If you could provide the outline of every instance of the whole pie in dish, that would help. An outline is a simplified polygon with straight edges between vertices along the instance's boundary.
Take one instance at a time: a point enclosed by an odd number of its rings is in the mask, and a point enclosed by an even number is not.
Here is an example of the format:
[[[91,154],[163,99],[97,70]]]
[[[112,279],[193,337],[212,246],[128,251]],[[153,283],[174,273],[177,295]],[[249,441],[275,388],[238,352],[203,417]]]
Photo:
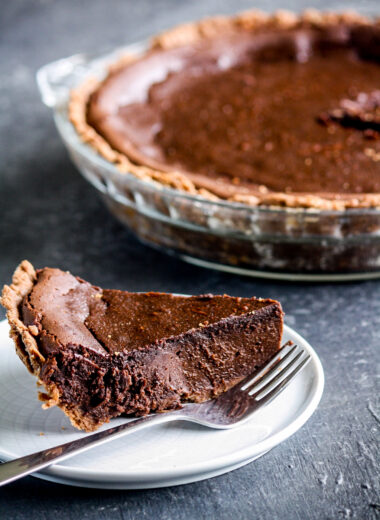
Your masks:
[[[130,172],[140,177],[211,199],[223,199],[257,205],[336,209],[380,206],[380,23],[352,13],[337,14],[309,11],[299,15],[284,12],[268,15],[254,11],[231,17],[218,17],[178,27],[154,38],[150,48],[141,54],[126,57],[114,65],[104,81],[90,80],[72,92],[69,110],[71,119],[81,137],[122,171]]]
[[[23,261],[14,273],[12,284],[4,287],[1,302],[6,309],[16,350],[21,359],[46,390],[40,395],[45,407],[57,405],[67,414],[74,426],[87,431],[92,431],[112,418],[124,414],[140,415],[174,409],[189,401],[201,402],[217,396],[237,383],[256,368],[261,366],[279,350],[282,335],[283,313],[279,302],[268,299],[205,295],[188,297],[162,293],[132,293],[124,291],[102,289],[59,269],[46,268],[36,271],[29,262]]]

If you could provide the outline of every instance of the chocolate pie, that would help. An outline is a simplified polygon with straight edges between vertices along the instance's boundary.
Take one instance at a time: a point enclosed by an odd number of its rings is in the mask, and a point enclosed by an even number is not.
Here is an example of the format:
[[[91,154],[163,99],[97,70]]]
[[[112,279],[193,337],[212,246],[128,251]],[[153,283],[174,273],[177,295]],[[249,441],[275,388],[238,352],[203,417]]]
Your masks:
[[[4,286],[1,302],[5,307],[17,353],[26,366],[46,389],[40,395],[45,407],[57,405],[67,414],[74,426],[87,431],[92,431],[112,418],[124,414],[142,415],[174,409],[189,401],[201,402],[217,396],[234,385],[255,369],[263,365],[280,347],[284,315],[277,300],[206,295],[187,297],[161,293],[132,293],[124,291],[102,289],[58,269],[45,268],[36,271],[29,262],[23,261],[15,272],[11,286]]]
[[[72,92],[69,110],[71,119],[81,137],[122,171],[211,199],[224,199],[256,205],[336,209],[380,206],[380,26],[378,22],[352,13],[335,14],[309,11],[299,16],[283,12],[271,16],[255,11],[231,17],[219,17],[181,26],[156,37],[148,50],[139,55],[126,57],[114,65],[103,81],[90,80]]]

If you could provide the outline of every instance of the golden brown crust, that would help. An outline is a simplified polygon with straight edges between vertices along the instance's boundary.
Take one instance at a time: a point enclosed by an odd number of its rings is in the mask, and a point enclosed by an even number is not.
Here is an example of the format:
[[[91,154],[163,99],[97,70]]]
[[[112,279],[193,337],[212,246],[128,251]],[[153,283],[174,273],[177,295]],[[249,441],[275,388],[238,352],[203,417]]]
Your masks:
[[[14,341],[17,354],[30,372],[38,378],[38,384],[44,386],[46,393],[40,392],[39,397],[44,404],[41,406],[45,409],[55,405],[59,406],[70,419],[73,425],[78,428],[87,431],[93,431],[98,425],[92,420],[83,416],[79,410],[70,408],[60,401],[60,395],[57,387],[53,384],[48,385],[41,381],[40,377],[40,371],[45,359],[39,350],[38,345],[34,336],[37,334],[36,327],[28,327],[23,323],[20,313],[20,305],[24,297],[28,295],[34,286],[36,279],[36,272],[32,264],[26,260],[23,260],[14,272],[11,285],[4,285],[0,302],[6,309],[6,314],[10,327],[10,336]]]
[[[150,49],[168,49],[210,38],[222,32],[235,32],[243,30],[257,32],[273,29],[285,29],[329,26],[344,23],[367,25],[380,25],[380,19],[371,19],[352,11],[347,11],[339,13],[323,12],[313,9],[309,9],[298,15],[288,11],[280,10],[270,15],[258,10],[247,11],[232,17],[220,16],[205,19],[198,22],[179,25],[153,38]],[[130,173],[143,181],[153,181],[170,188],[174,188],[195,195],[199,195],[210,200],[221,200],[217,195],[203,188],[198,188],[185,174],[176,171],[164,172],[142,165],[136,165],[124,154],[113,149],[108,142],[87,123],[86,114],[88,99],[101,83],[92,78],[72,91],[69,103],[69,118],[83,141],[91,145],[99,154],[112,163],[123,173]],[[361,208],[380,207],[380,194],[359,194],[355,195],[294,193],[272,192],[268,190],[258,190],[252,194],[231,196],[228,200],[254,206],[299,207],[323,210],[342,210],[348,208]],[[113,72],[139,57],[129,55],[111,66],[110,71]]]
[[[13,275],[11,286],[5,285],[2,292],[2,296],[0,301],[7,311],[6,315],[11,328],[10,331],[10,336],[15,342],[17,354],[27,367],[30,372],[38,377],[41,364],[45,360],[39,350],[35,339],[33,335],[35,332],[32,327],[28,328],[21,319],[19,308],[22,301],[25,296],[30,293],[36,279],[36,273],[32,265],[28,261],[24,260],[17,268]]]

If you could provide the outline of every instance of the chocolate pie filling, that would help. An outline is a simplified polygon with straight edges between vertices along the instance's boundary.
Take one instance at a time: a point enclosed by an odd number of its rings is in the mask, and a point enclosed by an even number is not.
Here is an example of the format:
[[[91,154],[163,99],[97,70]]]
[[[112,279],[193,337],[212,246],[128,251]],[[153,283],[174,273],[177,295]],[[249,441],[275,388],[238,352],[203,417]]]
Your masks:
[[[138,60],[113,72],[89,98],[87,120],[115,149],[125,154],[135,162],[164,172],[183,171],[197,187],[205,188],[223,198],[266,191],[320,194],[328,198],[338,194],[351,195],[380,193],[380,136],[379,132],[380,50],[380,28],[376,27],[339,24],[331,27],[271,31],[255,34],[243,31],[169,49],[154,49]]]

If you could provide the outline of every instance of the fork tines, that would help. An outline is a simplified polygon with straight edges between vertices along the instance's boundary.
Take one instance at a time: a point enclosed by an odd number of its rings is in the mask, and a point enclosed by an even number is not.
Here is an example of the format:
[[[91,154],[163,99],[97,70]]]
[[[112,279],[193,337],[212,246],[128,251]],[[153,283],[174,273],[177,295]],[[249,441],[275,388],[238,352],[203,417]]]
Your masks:
[[[308,363],[311,358],[309,354],[303,349],[297,345],[287,342],[254,377],[249,376],[243,381],[243,385],[240,388],[261,405],[269,403],[273,399],[291,382],[296,374]]]

